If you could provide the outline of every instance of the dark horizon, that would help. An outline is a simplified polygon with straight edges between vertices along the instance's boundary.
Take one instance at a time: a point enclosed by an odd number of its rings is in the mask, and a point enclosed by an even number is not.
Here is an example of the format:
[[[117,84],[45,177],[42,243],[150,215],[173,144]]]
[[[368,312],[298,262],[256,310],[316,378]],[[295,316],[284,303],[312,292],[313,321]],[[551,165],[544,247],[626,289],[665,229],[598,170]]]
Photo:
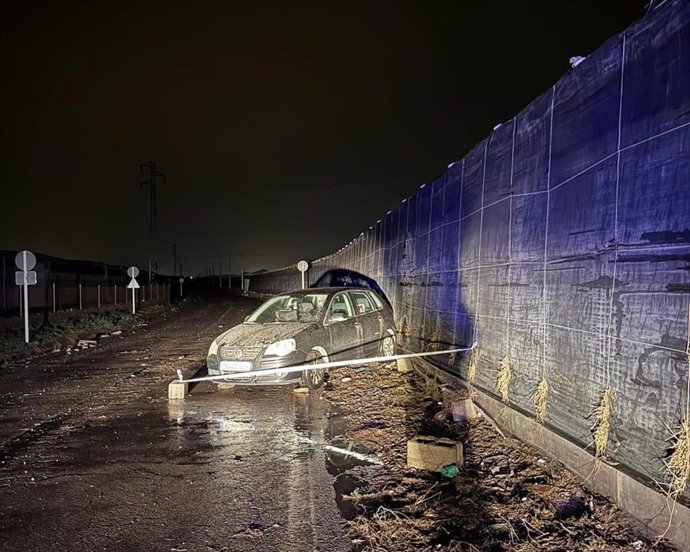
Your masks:
[[[186,273],[197,274],[233,256],[233,271],[272,268],[328,254],[341,247],[462,156],[498,124],[510,119],[569,70],[569,57],[586,55],[644,14],[645,1],[592,2],[395,2],[241,6],[163,2],[140,3],[28,2],[2,6],[2,205],[0,215],[0,249],[31,249],[51,256],[144,266],[148,255],[148,197],[137,184],[146,179],[138,165],[153,160],[168,180],[158,185],[158,236],[154,245],[162,272],[170,272],[173,243],[178,246]]]

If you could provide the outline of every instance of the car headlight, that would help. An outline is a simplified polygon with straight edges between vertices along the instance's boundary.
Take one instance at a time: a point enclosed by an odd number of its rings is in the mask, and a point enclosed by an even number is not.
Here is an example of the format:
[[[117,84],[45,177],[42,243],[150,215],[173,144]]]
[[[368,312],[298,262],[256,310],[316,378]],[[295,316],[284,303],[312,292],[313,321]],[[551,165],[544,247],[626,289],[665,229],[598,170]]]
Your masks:
[[[285,356],[295,351],[296,349],[296,343],[294,339],[290,338],[276,342],[270,345],[266,350],[264,354],[267,355],[281,356]]]
[[[218,349],[218,344],[216,340],[214,340],[209,348],[207,357],[208,356],[215,355],[217,355]]]

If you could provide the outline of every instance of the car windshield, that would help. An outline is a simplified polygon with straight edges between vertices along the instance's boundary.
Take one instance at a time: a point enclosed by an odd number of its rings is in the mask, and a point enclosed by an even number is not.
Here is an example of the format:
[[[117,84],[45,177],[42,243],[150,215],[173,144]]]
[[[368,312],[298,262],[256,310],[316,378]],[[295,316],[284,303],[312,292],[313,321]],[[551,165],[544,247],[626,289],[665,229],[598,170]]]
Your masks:
[[[294,293],[296,294],[283,295],[270,299],[245,320],[249,323],[264,324],[294,322],[301,323],[312,323],[317,321],[328,296],[327,294],[319,293]]]

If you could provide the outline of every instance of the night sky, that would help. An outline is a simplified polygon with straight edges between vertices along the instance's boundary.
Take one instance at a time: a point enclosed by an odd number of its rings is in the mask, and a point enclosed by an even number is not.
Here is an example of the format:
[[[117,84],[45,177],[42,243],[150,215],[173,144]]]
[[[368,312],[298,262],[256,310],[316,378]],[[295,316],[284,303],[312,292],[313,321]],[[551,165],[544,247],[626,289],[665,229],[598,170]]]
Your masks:
[[[147,194],[139,189],[139,163],[155,160],[168,181],[158,187],[158,236],[155,244],[162,271],[170,271],[173,242],[179,245],[186,273],[197,273],[233,253],[236,269],[271,268],[325,255],[342,246],[487,136],[495,125],[510,119],[569,70],[568,57],[587,54],[644,14],[645,0],[550,2],[190,2],[15,2],[2,2],[0,249],[28,249],[52,255],[144,266],[149,248]]]

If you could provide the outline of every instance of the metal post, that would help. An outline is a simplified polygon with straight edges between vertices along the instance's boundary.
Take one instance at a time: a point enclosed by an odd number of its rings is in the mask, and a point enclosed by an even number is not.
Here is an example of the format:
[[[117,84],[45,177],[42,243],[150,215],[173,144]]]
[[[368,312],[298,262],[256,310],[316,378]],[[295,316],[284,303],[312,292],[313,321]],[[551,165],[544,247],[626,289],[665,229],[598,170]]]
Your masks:
[[[28,285],[25,283],[23,286],[24,318],[25,339],[25,343],[29,343],[29,317],[30,315],[28,301]],[[24,254],[24,266],[27,267],[26,255],[26,251]]]
[[[53,313],[57,312],[56,311],[56,283],[54,282],[52,282],[52,299]]]
[[[136,314],[136,307],[135,290],[136,289],[132,288],[132,314]]]
[[[179,289],[180,297],[181,299],[183,295],[183,283],[180,279],[179,285]]]
[[[97,304],[99,311],[101,307],[101,284],[97,285]]]
[[[146,291],[146,286],[142,285],[141,288],[141,301],[144,302],[146,301],[146,296],[145,289]]]
[[[2,260],[2,264],[3,272],[2,276],[3,282],[3,309],[6,309],[6,273],[5,262],[5,258],[3,255]]]
[[[80,282],[78,285],[79,303],[79,310],[82,310],[82,285]]]

